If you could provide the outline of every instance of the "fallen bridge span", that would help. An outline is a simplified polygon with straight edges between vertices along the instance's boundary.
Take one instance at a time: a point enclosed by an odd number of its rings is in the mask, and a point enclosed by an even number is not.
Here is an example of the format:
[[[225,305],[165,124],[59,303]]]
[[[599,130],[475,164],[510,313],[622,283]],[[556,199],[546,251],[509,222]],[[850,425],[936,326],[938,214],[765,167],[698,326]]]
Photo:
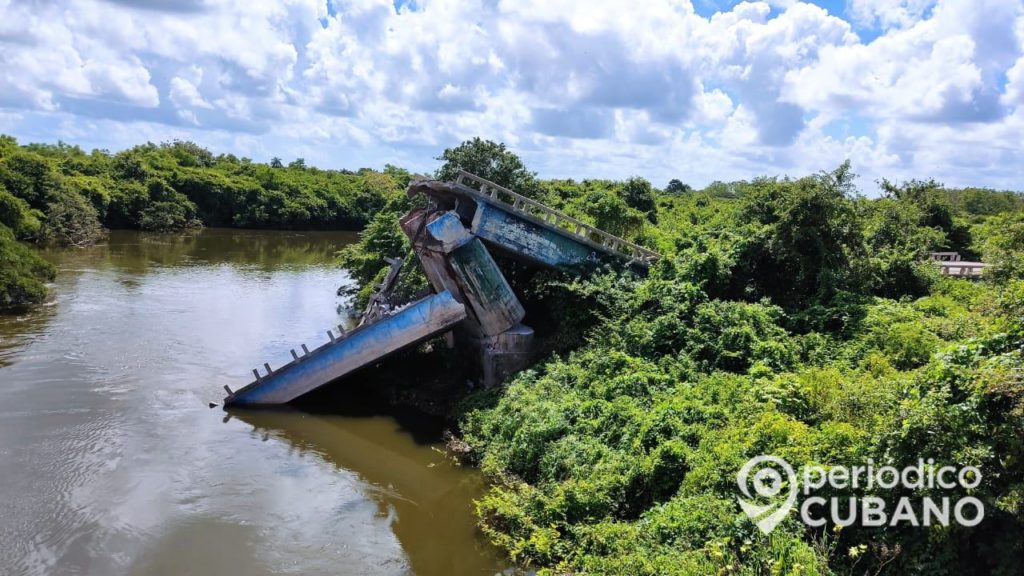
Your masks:
[[[254,368],[255,380],[237,391],[228,390],[225,406],[285,404],[395,353],[443,333],[454,333],[468,352],[475,356],[480,380],[486,386],[494,385],[529,364],[534,330],[522,323],[526,312],[488,249],[493,249],[535,266],[578,270],[582,265],[606,258],[643,270],[660,257],[656,252],[599,229],[485,179],[461,170],[455,182],[415,180],[408,189],[409,196],[425,195],[429,207],[412,210],[399,221],[435,293],[411,304],[395,307],[389,298],[405,259],[390,260],[391,270],[372,298],[360,326],[345,335],[328,332],[329,342],[314,350],[292,351],[293,361],[275,370],[264,363],[265,374]]]

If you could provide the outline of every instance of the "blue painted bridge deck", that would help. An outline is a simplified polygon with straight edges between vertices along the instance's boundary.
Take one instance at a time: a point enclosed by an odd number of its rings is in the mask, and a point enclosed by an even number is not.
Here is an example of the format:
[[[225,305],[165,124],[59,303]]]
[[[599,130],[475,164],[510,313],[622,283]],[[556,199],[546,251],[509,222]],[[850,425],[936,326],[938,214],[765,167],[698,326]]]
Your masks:
[[[590,225],[504,187],[461,170],[455,182],[450,188],[451,193],[473,200],[477,207],[472,219],[471,232],[485,242],[534,263],[551,267],[572,266],[596,259],[598,255],[606,254],[624,258],[635,264],[645,267],[661,258],[658,253]]]
[[[391,354],[449,330],[466,317],[465,307],[455,300],[449,292],[445,291],[422,299],[390,315],[369,324],[361,326],[338,340],[331,335],[332,341],[314,350],[307,352],[300,356],[293,351],[295,360],[275,370],[266,365],[268,374],[262,376],[254,369],[257,380],[225,397],[225,406],[240,405],[271,405],[284,404],[366,366],[373,364]]]

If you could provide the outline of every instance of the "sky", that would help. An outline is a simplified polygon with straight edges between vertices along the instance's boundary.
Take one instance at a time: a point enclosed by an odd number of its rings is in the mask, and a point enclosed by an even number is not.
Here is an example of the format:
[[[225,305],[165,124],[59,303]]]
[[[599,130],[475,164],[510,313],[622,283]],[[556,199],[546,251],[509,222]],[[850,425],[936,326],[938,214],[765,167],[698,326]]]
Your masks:
[[[116,151],[145,141],[192,140],[215,151],[267,161],[274,156],[327,168],[381,168],[386,162],[425,173],[436,168],[439,152],[475,135],[505,143],[543,178],[645,177],[661,188],[673,177],[694,186],[760,176],[799,176],[833,168],[850,158],[864,194],[877,191],[877,179],[934,178],[951,186],[975,185],[1024,191],[1024,0],[855,0],[736,2],[721,0],[363,0],[0,0],[0,131],[25,142],[64,142]]]

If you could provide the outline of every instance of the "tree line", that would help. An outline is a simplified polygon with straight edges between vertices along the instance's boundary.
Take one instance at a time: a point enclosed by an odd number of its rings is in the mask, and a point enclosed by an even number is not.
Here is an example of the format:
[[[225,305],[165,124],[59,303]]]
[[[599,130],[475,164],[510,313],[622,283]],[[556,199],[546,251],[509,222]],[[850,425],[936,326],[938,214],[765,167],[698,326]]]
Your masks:
[[[286,229],[362,229],[393,197],[400,196],[409,179],[409,172],[389,165],[382,170],[323,170],[306,166],[301,158],[284,165],[278,158],[267,164],[228,154],[217,155],[191,142],[148,143],[115,153],[104,150],[87,151],[66,143],[21,145],[11,136],[0,136],[0,255],[3,265],[0,274],[0,308],[36,303],[45,296],[44,283],[53,277],[53,269],[24,244],[84,247],[101,240],[103,229],[135,229],[160,232],[173,232],[201,226]]]

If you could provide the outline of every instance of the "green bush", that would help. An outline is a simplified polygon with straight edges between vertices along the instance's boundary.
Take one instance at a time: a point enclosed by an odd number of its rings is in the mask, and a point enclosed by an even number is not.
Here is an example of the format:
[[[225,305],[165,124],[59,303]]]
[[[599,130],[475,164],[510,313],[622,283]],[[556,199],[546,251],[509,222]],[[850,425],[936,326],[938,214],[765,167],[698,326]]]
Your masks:
[[[90,245],[96,242],[102,233],[102,229],[95,208],[84,197],[65,191],[61,191],[52,194],[46,208],[45,217],[40,233],[40,238],[47,242],[62,246],[72,246],[81,247]]]
[[[45,283],[54,279],[55,273],[53,266],[43,260],[27,247],[16,241],[14,234],[4,225],[0,225],[0,309],[19,307],[40,302],[44,299],[47,293]]]
[[[539,567],[544,574],[680,574],[1015,573],[1024,558],[1024,357],[1024,292],[1016,265],[1024,249],[1014,236],[1019,213],[991,215],[972,207],[981,221],[969,236],[950,192],[931,182],[885,187],[886,198],[868,201],[853,192],[848,165],[833,172],[796,180],[763,179],[720,187],[717,195],[657,197],[658,224],[650,236],[667,256],[644,278],[605,272],[584,279],[546,278],[529,291],[543,297],[569,352],[522,373],[506,387],[466,404],[460,427],[474,459],[495,484],[476,505],[484,533],[517,560]],[[752,455],[776,454],[795,464],[913,464],[923,455],[943,464],[978,466],[985,481],[973,494],[986,504],[986,521],[975,528],[913,527],[810,529],[788,518],[769,536],[762,536],[736,505],[736,472]],[[928,250],[962,248],[972,240],[996,267],[988,283],[941,277],[926,259]],[[579,198],[614,189],[614,183],[560,181],[544,184],[546,196],[571,211],[581,209]],[[867,494],[883,497],[891,511],[899,494],[876,490]]]
[[[0,224],[8,228],[20,239],[32,239],[38,236],[41,226],[39,219],[39,212],[31,209],[27,202],[7,192],[0,186]]]
[[[985,261],[993,265],[991,269],[986,271],[986,276],[991,279],[1002,282],[1007,280],[1024,278],[1024,214],[1018,213],[999,214],[989,219],[977,228],[976,233],[981,237],[980,250]]]

